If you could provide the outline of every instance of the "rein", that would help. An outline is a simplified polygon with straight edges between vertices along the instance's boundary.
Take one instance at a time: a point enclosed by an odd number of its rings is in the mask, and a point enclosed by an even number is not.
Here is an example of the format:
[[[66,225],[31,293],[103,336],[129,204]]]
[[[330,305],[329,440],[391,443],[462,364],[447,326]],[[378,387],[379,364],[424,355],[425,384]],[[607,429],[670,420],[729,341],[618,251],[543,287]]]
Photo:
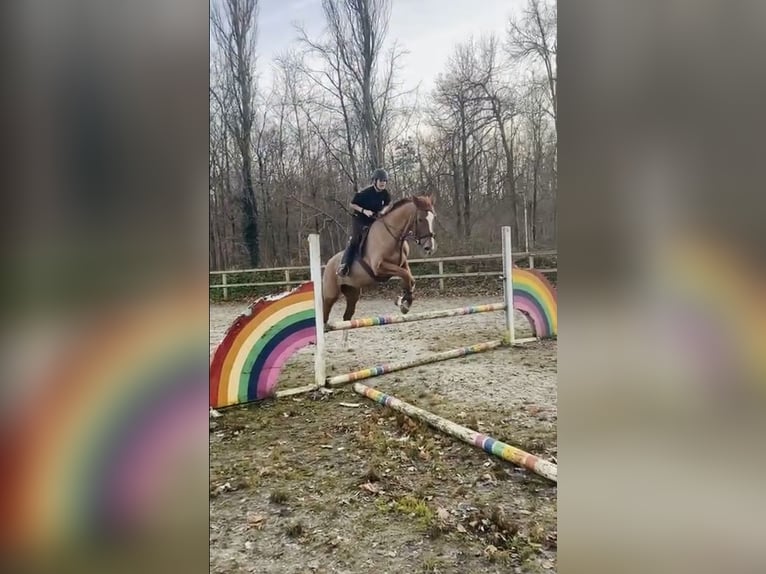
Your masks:
[[[414,219],[409,222],[405,227],[401,235],[398,238],[396,235],[387,224],[385,220],[385,215],[380,220],[392,238],[396,240],[397,244],[402,244],[408,237],[413,237],[418,244],[425,239],[430,239],[435,237],[435,233],[430,232],[423,235],[415,236],[414,232],[411,228],[414,223]],[[418,209],[416,205],[416,217]],[[401,261],[401,254],[400,259]]]

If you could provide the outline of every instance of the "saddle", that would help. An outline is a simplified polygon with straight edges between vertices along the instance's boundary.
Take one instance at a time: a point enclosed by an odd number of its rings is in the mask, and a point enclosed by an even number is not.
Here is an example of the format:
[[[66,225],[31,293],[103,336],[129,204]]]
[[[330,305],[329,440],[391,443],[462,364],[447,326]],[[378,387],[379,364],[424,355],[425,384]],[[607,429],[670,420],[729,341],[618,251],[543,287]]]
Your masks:
[[[376,275],[371,268],[363,258],[365,253],[365,248],[367,243],[369,231],[371,230],[372,223],[364,228],[361,235],[358,249],[356,254],[354,254],[354,261],[359,263],[374,280],[381,283],[387,283],[393,276],[391,275]]]

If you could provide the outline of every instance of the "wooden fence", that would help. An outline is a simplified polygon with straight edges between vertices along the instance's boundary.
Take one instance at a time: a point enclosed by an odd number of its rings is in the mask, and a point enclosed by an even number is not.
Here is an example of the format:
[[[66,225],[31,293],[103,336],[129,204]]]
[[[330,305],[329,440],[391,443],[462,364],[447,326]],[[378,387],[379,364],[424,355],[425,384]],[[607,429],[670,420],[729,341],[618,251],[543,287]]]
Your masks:
[[[445,290],[444,280],[450,278],[502,276],[502,253],[475,255],[453,256],[437,258],[433,257],[409,260],[416,281],[425,280],[438,280],[440,292]],[[222,290],[222,300],[229,300],[229,289],[272,287],[279,286],[285,290],[309,280],[310,268],[306,266],[295,266],[218,271],[209,272],[211,294],[216,290]],[[535,266],[535,258],[557,258],[557,250],[542,250],[531,252],[519,252],[513,254],[514,263],[519,266],[536,269],[545,274],[557,274],[557,267],[548,267],[540,268]],[[480,262],[493,260],[498,262],[498,270],[484,271],[455,271],[445,272],[445,264]],[[245,282],[238,280],[232,283],[228,280],[234,275],[239,276],[248,274],[256,276],[269,275],[268,280],[260,281],[256,280]],[[438,273],[417,273],[414,268],[420,266],[438,266]],[[274,279],[274,275],[279,275],[279,279]]]

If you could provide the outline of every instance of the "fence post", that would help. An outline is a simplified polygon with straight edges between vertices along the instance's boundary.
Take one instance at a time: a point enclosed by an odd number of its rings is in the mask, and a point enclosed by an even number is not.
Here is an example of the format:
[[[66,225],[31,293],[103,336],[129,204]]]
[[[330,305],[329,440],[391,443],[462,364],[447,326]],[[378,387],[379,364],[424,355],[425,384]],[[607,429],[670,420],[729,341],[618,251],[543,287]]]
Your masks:
[[[533,256],[530,252],[528,260],[528,266],[530,269],[534,269],[534,254]]]
[[[228,288],[224,286],[227,285],[227,274],[223,272],[222,277],[222,285],[224,285],[223,290],[223,301],[228,300]]]
[[[439,276],[443,275],[444,273],[444,268],[443,261],[439,261],[438,265],[439,269]],[[439,286],[440,292],[444,292],[444,278],[440,277],[439,282]]]
[[[285,285],[285,290],[288,291],[290,290],[290,270],[286,270],[284,271],[286,284]]]

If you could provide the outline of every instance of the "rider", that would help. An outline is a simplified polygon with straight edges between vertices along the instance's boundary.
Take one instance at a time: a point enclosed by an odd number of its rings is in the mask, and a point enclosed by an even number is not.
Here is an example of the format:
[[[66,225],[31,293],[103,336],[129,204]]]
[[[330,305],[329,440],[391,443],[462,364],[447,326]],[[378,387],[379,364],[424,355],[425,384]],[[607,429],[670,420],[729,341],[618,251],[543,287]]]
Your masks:
[[[391,197],[389,192],[386,188],[388,177],[386,170],[378,167],[371,176],[372,184],[363,190],[356,192],[350,204],[353,211],[352,218],[352,233],[338,270],[338,275],[347,275],[349,272],[364,232],[377,218],[387,213],[391,206]]]

